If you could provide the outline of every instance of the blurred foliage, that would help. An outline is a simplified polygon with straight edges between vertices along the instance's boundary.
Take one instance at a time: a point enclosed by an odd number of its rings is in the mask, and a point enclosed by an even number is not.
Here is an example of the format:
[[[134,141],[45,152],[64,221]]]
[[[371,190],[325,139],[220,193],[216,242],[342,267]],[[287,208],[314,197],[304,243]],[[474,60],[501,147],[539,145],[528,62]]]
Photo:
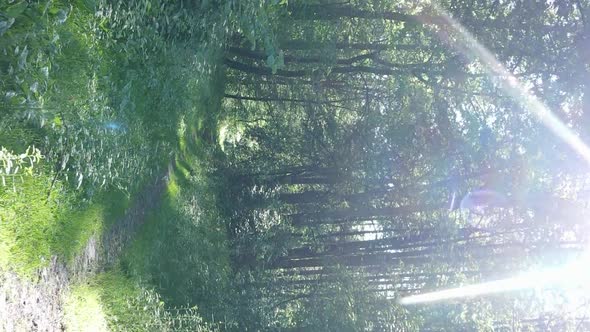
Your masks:
[[[174,306],[197,305],[201,314],[212,322],[219,322],[232,314],[230,304],[232,293],[230,282],[231,272],[227,240],[224,228],[217,213],[215,198],[210,185],[203,170],[197,168],[185,169],[181,162],[177,161],[169,180],[168,186],[160,207],[151,213],[137,238],[122,261],[122,269],[132,276],[155,285],[167,303]]]
[[[502,79],[469,49],[470,45],[446,24],[447,12],[478,39],[567,125],[587,137],[587,29],[584,24],[587,1],[508,2],[488,1],[400,1],[206,0],[196,1],[135,0],[13,1],[0,2],[0,148],[0,176],[15,178],[0,189],[0,266],[29,274],[55,253],[71,260],[90,237],[105,230],[149,180],[164,176],[170,178],[160,206],[154,209],[117,268],[74,290],[69,306],[86,305],[114,330],[175,330],[177,318],[194,330],[271,331],[493,330],[518,315],[518,326],[543,323],[543,303],[525,308],[516,304],[528,294],[509,299],[493,298],[421,308],[404,308],[397,301],[400,296],[479,280],[572,257],[588,242],[584,191],[590,186],[582,159],[547,132],[523,106],[501,87]],[[490,188],[514,199],[515,205],[480,215],[449,210],[447,199],[481,187]],[[89,313],[73,314],[72,324]],[[563,327],[555,320],[546,326]]]
[[[34,272],[39,268],[48,265],[52,255],[58,255],[68,263],[80,253],[91,236],[98,236],[123,214],[128,205],[129,198],[121,192],[110,192],[102,193],[96,197],[92,203],[81,201],[60,183],[55,184],[49,196],[47,190],[51,185],[52,179],[43,174],[33,177],[25,177],[17,190],[13,191],[11,187],[0,188],[0,264],[0,268],[12,270],[27,276],[34,276]]]
[[[2,180],[2,185],[6,187],[6,179],[7,177],[11,179],[13,189],[16,190],[16,178],[20,177],[21,181],[23,179],[21,174],[29,175],[29,176],[33,175],[33,171],[35,166],[43,157],[37,148],[29,146],[25,152],[21,154],[16,154],[13,152],[8,150],[4,147],[1,147],[0,154],[0,162],[2,165],[0,168],[0,176]]]
[[[136,283],[117,270],[101,274],[82,284],[75,285],[66,300],[66,329],[74,331],[92,329],[98,331],[195,331],[202,332],[218,330],[215,326],[205,323],[197,312],[197,307],[186,308],[166,309],[165,304],[157,293],[150,289]]]

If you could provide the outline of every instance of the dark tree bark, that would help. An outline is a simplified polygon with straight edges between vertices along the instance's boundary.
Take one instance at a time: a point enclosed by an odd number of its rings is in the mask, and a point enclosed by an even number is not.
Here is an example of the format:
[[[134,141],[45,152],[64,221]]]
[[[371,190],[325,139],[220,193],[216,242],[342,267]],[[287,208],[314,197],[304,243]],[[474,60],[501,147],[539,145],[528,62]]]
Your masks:
[[[398,253],[382,253],[363,255],[359,255],[340,257],[335,257],[329,256],[317,258],[289,260],[290,259],[279,259],[271,265],[271,268],[283,268],[324,267],[340,265],[341,266],[354,267],[378,265],[385,265],[414,264],[423,264],[431,259],[428,254],[432,254],[434,250],[428,249],[406,253],[402,252]]]
[[[279,97],[258,97],[244,96],[233,94],[224,94],[224,97],[230,99],[251,101],[270,102],[285,102],[306,103],[320,105],[329,105],[337,103],[348,102],[354,99],[331,100],[321,101],[310,99],[281,98]]]
[[[281,48],[285,50],[317,50],[328,49],[349,50],[370,51],[377,52],[389,50],[425,51],[429,49],[419,44],[398,44],[377,42],[371,43],[358,43],[338,42],[331,44],[302,40],[288,40],[281,43]]]
[[[224,62],[229,68],[260,76],[269,76],[274,75],[286,77],[303,77],[312,75],[310,70],[288,70],[278,69],[274,74],[270,68],[250,65],[225,58]],[[411,71],[407,69],[397,69],[385,67],[380,68],[360,65],[356,66],[347,66],[331,68],[330,73],[337,74],[353,74],[364,73],[385,76],[419,73],[427,73],[422,69],[411,69]],[[430,71],[429,74],[437,74],[437,72]]]
[[[395,217],[406,216],[417,212],[430,211],[445,207],[441,205],[434,206],[428,205],[426,206],[410,206],[392,207],[374,208],[370,207],[356,208],[348,208],[315,212],[309,212],[293,214],[289,215],[294,226],[301,226],[317,224],[337,224],[363,220],[369,220],[380,217],[384,217],[397,216]]]
[[[267,57],[263,52],[253,51],[246,48],[234,47],[230,47],[228,50],[229,53],[238,57],[252,59],[261,61],[265,61]],[[308,57],[289,55],[284,55],[284,64],[294,63],[301,64],[318,64],[326,62],[326,58],[318,56],[306,56]],[[377,56],[379,52],[372,52],[370,53],[362,54],[346,59],[338,59],[329,62],[329,64],[350,65],[367,59],[371,59]]]

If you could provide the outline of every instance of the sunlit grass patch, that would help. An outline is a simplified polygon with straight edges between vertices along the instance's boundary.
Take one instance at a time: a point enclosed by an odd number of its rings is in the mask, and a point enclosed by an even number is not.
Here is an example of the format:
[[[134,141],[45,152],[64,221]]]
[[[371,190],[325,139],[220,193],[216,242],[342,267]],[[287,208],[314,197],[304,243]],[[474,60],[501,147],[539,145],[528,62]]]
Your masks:
[[[123,193],[114,191],[105,193],[96,198],[93,203],[83,203],[73,192],[69,191],[57,180],[51,187],[53,179],[43,174],[32,177],[25,177],[16,190],[9,187],[0,187],[0,268],[13,270],[22,275],[30,275],[37,269],[47,265],[52,255],[56,255],[68,262],[81,252],[91,236],[95,235],[100,236],[103,230],[123,214],[128,203],[128,199]]]
[[[164,311],[162,309],[164,304],[155,293],[141,286],[127,277],[120,270],[117,269],[98,275],[87,281],[73,286],[66,299],[65,314],[66,327],[68,331],[134,331],[159,330],[166,327]]]
[[[149,311],[147,307],[149,300],[141,298],[144,294],[145,290],[140,287],[118,270],[115,270],[110,272],[104,273],[98,276],[92,281],[97,289],[102,304],[105,309],[111,327],[115,327],[126,328],[132,330],[141,330],[141,327],[149,327],[153,322],[153,313]],[[153,303],[157,306],[164,305],[159,303]]]
[[[64,308],[64,322],[67,331],[77,332],[78,331],[88,331],[99,332],[108,331],[107,315],[100,298],[100,290],[95,283],[84,283],[73,286],[67,295]]]
[[[167,308],[159,295],[155,291],[134,279],[127,276],[119,269],[115,269],[98,275],[84,283],[75,285],[67,296],[65,310],[65,323],[68,331],[199,331],[216,331],[215,325],[207,324],[199,314],[197,307]]]
[[[59,217],[59,221],[54,240],[52,244],[53,251],[65,258],[68,262],[81,252],[87,243],[90,237],[94,235],[99,236],[114,223],[118,221],[124,214],[129,204],[129,198],[124,192],[114,190],[103,193],[93,201],[94,202],[79,210],[74,207]],[[69,243],[69,245],[64,246],[64,243]]]

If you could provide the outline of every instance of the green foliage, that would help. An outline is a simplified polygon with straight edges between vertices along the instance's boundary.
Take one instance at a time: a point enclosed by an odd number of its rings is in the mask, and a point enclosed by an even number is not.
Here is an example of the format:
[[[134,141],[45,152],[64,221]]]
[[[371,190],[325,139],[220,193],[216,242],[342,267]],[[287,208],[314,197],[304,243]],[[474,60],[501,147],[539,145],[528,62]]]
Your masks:
[[[128,199],[126,195],[119,191],[106,192],[96,197],[93,203],[84,202],[59,181],[53,183],[53,188],[49,194],[47,190],[51,185],[53,179],[44,175],[24,177],[17,190],[6,187],[0,188],[0,247],[0,267],[5,270],[10,269],[25,275],[31,275],[35,270],[48,264],[52,255],[58,255],[67,262],[74,258],[84,247],[91,236],[100,236],[105,229],[122,216],[127,206]]]
[[[186,51],[193,39],[194,27],[190,12],[171,3],[159,2],[128,1],[87,3],[75,7],[61,1],[43,2],[37,3],[20,2],[5,9],[11,18],[18,17],[0,39],[0,48],[5,55],[0,63],[0,93],[7,102],[2,104],[0,111],[5,115],[2,130],[14,131],[33,127],[42,140],[37,146],[60,178],[67,180],[75,187],[83,189],[89,197],[108,186],[130,191],[137,189],[144,179],[152,176],[166,164],[172,151],[176,148],[177,136],[173,129],[178,122],[181,114],[189,113],[194,99],[189,91],[207,67],[189,65],[195,58]],[[184,41],[174,44],[169,37],[175,34],[183,35]]]
[[[68,302],[70,327],[97,314],[96,329],[133,330],[177,330],[179,321],[198,331],[223,321],[227,330],[409,331],[424,328],[493,330],[505,306],[485,300],[469,305],[444,305],[409,311],[396,304],[398,294],[475,280],[487,269],[509,269],[527,266],[541,248],[583,241],[582,198],[572,203],[574,213],[560,213],[550,204],[524,204],[529,191],[544,189],[569,199],[582,190],[578,164],[563,170],[571,156],[520,110],[519,102],[498,94],[499,78],[483,62],[459,47],[461,41],[431,2],[255,0],[196,1],[136,0],[20,1],[0,2],[0,113],[0,177],[20,179],[0,188],[0,267],[29,274],[55,254],[69,260],[77,254],[92,235],[98,236],[120,215],[135,192],[169,166],[169,181],[162,202],[152,211],[119,267],[75,288]],[[496,2],[442,1],[439,8],[445,8],[555,109],[566,109],[561,116],[573,127],[588,120],[575,110],[584,108],[582,94],[587,94],[585,36],[581,3],[523,4],[515,1],[499,8]],[[523,204],[476,222],[448,211],[447,195],[491,185]],[[493,168],[500,181],[481,175]],[[522,255],[513,255],[517,248],[525,248]]]
[[[6,178],[8,177],[12,179],[12,185],[14,190],[16,190],[15,182],[17,177],[23,178],[21,174],[32,176],[35,165],[43,158],[39,150],[33,146],[28,147],[24,153],[20,154],[14,154],[14,152],[8,150],[4,147],[0,145],[0,177],[2,181],[2,185],[6,187]]]
[[[142,286],[125,276],[118,269],[97,276],[85,283],[75,285],[66,300],[66,328],[73,331],[90,329],[91,324],[100,331],[197,331],[201,332],[216,331],[215,327],[204,322],[202,318],[198,315],[196,307],[191,308],[167,309],[158,294],[149,288]]]
[[[222,319],[229,309],[226,305],[230,295],[230,271],[228,245],[224,226],[219,221],[212,195],[202,172],[194,169],[188,170],[178,163],[170,177],[165,196],[158,209],[152,213],[122,262],[125,271],[137,278],[141,278],[155,285],[168,304],[180,306],[189,305],[199,305],[201,315],[214,322]]]
[[[104,227],[118,218],[128,201],[123,192],[133,194],[147,181],[159,175],[177,148],[179,137],[174,129],[180,121],[181,115],[194,120],[194,105],[200,96],[191,92],[204,87],[198,84],[204,73],[212,68],[203,61],[205,54],[188,53],[194,21],[186,9],[178,13],[176,4],[153,0],[153,6],[142,1],[94,2],[39,1],[33,2],[0,3],[0,95],[4,102],[0,104],[0,144],[2,148],[2,181],[29,166],[32,159],[38,176],[7,181],[14,186],[11,194],[3,184],[0,193],[2,265],[27,274],[46,263],[54,253],[70,260],[92,234],[99,236]],[[183,31],[188,34],[183,42],[173,43],[170,36]],[[30,145],[38,148],[26,156],[7,152],[26,150]],[[160,23],[153,25],[152,16],[157,17]],[[41,164],[36,164],[41,154],[45,157]],[[194,130],[191,122],[188,131]]]
[[[548,244],[567,257],[563,242],[572,240],[579,250],[586,250],[587,242],[578,232],[588,211],[574,193],[587,185],[580,157],[563,148],[517,101],[508,97],[514,92],[502,90],[496,66],[474,56],[472,40],[466,42],[446,21],[449,15],[462,24],[530,90],[554,109],[565,125],[579,128],[583,137],[588,116],[574,113],[573,109],[588,109],[580,95],[587,95],[587,50],[580,53],[580,40],[588,41],[583,25],[587,4],[523,4],[516,1],[500,7],[494,2],[451,1],[429,2],[351,1],[290,1],[285,8],[271,6],[249,16],[269,23],[267,33],[258,36],[256,24],[228,41],[225,109],[231,113],[220,130],[226,161],[220,168],[226,179],[221,199],[233,202],[225,211],[235,262],[246,297],[241,304],[244,325],[256,330],[273,324],[298,330],[384,330],[369,324],[382,314],[395,330],[429,328],[436,330],[492,330],[507,319],[510,303],[484,299],[466,304],[425,307],[423,311],[392,311],[361,301],[375,296],[375,303],[387,298],[481,280],[497,273],[524,269],[554,249],[540,249]],[[447,199],[481,187],[497,190],[511,198],[510,207],[486,210],[484,215],[449,211]],[[365,276],[368,286],[359,293],[338,281],[348,273]],[[550,212],[555,196],[569,197],[554,204],[569,213]],[[276,317],[276,303],[288,303],[285,315]],[[533,193],[537,191],[551,192],[553,199],[539,200]],[[524,54],[518,50],[526,43],[534,51]],[[405,315],[417,318],[406,325],[402,324]],[[521,311],[522,325],[528,319]],[[257,280],[264,286],[251,285]]]
[[[281,22],[279,21],[287,11],[287,1],[267,0],[240,1],[238,0],[227,0],[219,3],[204,1],[201,2],[202,9],[210,9],[209,18],[203,20],[201,27],[205,27],[209,23],[213,23],[213,29],[219,29],[219,32],[212,32],[213,41],[217,40],[222,43],[226,42],[225,37],[231,37],[232,33],[242,39],[242,37],[252,50],[257,49],[263,49],[266,56],[266,64],[274,73],[279,69],[283,68],[284,64],[284,55],[278,44],[278,33]]]

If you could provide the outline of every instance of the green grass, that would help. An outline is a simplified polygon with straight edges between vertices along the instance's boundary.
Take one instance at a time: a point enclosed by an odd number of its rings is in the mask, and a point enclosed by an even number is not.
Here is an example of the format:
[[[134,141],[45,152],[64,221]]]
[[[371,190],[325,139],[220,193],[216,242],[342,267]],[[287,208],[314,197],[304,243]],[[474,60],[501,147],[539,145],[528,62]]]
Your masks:
[[[46,158],[45,164],[35,169],[36,175],[16,182],[14,192],[10,184],[5,187],[0,184],[0,269],[11,269],[22,275],[29,275],[47,263],[53,254],[68,261],[77,255],[94,233],[97,237],[124,212],[129,200],[123,192],[131,196],[167,164],[178,140],[174,127],[182,113],[193,107],[197,94],[187,90],[193,88],[198,73],[184,62],[192,60],[179,55],[179,50],[149,29],[139,29],[144,35],[126,35],[138,27],[130,26],[123,32],[120,27],[143,16],[140,12],[133,18],[133,3],[129,12],[99,15],[93,11],[93,1],[58,1],[0,3],[0,12],[9,12],[15,23],[0,38],[0,51],[4,52],[0,60],[0,95],[15,94],[14,98],[0,104],[0,113],[7,115],[0,125],[0,145],[21,154],[30,144],[38,147]],[[126,135],[104,131],[104,120],[127,124]],[[37,103],[27,112],[29,120],[23,121],[21,115],[28,99]],[[68,161],[54,183],[55,169],[64,159]],[[146,59],[144,45],[155,45],[159,47]],[[77,178],[85,179],[79,184]]]
[[[196,331],[204,332],[215,330],[213,326],[204,322],[200,315],[196,312],[196,308],[187,308],[180,311],[176,309],[172,310],[166,309],[165,303],[161,299],[153,290],[126,276],[120,269],[115,269],[99,275],[83,283],[74,285],[66,297],[65,306],[65,318],[66,330],[71,331]]]
[[[224,78],[223,71],[218,69],[212,75],[200,77],[198,81],[189,80],[191,90],[200,92],[191,96],[190,107],[178,121],[176,133],[178,150],[174,156],[167,186],[159,208],[151,212],[131,245],[122,258],[121,265],[123,272],[132,279],[152,285],[169,307],[197,306],[199,314],[211,323],[223,320],[228,310],[232,295],[231,283],[230,250],[224,223],[219,214],[216,200],[215,185],[209,178],[212,163],[224,157],[217,143],[217,133],[218,123],[224,115],[220,112]]]
[[[73,8],[67,1],[30,2],[16,1],[12,4],[0,3],[0,12],[10,11],[15,24],[0,37],[0,51],[5,52],[0,62],[0,95],[15,94],[14,98],[5,103],[0,103],[0,112],[7,115],[0,132],[0,145],[21,154],[29,145],[36,145],[49,160],[35,169],[35,176],[26,176],[13,183],[0,187],[0,270],[9,269],[27,277],[48,263],[51,256],[56,255],[68,262],[80,252],[92,235],[100,236],[102,231],[123,214],[128,202],[127,196],[121,190],[94,187],[96,194],[88,201],[86,182],[78,191],[74,180],[76,176],[71,167],[54,180],[54,163],[65,157],[85,168],[102,156],[94,147],[101,141],[89,139],[83,146],[75,140],[83,138],[82,131],[90,127],[90,123],[73,123],[72,120],[84,120],[108,107],[111,102],[97,93],[93,77],[102,76],[112,70],[113,54],[92,28],[94,13],[79,1]],[[25,97],[41,106],[29,109],[29,121],[23,121],[20,115]],[[57,144],[47,146],[45,138]],[[8,68],[16,68],[12,75]],[[72,131],[64,135],[64,128]]]
[[[23,276],[29,276],[48,263],[54,254],[69,263],[83,249],[91,236],[101,236],[126,210],[134,193],[171,161],[175,165],[160,208],[153,212],[124,256],[119,268],[75,286],[68,295],[66,317],[70,330],[90,328],[97,330],[126,328],[132,330],[144,325],[170,326],[166,318],[154,313],[162,308],[159,297],[142,285],[150,284],[160,293],[170,307],[198,305],[202,314],[210,321],[219,321],[231,296],[229,250],[224,224],[218,213],[214,190],[207,177],[210,172],[210,161],[224,158],[217,142],[217,127],[224,115],[220,111],[225,76],[219,62],[216,70],[208,71],[221,58],[221,45],[195,51],[194,44],[177,43],[160,34],[152,20],[168,21],[169,9],[174,3],[148,0],[153,6],[144,13],[144,1],[123,2],[117,11],[104,10],[95,14],[93,0],[69,1],[33,2],[15,1],[24,11],[15,14],[15,23],[0,39],[0,50],[6,54],[0,58],[0,97],[9,92],[17,95],[8,103],[0,104],[0,112],[11,116],[5,128],[0,125],[0,145],[20,153],[30,145],[36,145],[47,158],[36,170],[35,175],[17,183],[15,192],[10,186],[0,187],[0,270],[12,270]],[[113,121],[127,125],[125,135],[103,131],[100,121]],[[23,121],[20,114],[28,97],[43,106],[28,110],[32,120]],[[54,182],[55,170],[65,158],[69,161]],[[200,318],[194,311],[190,318],[198,327]],[[8,75],[8,68],[15,68],[15,74]],[[10,5],[0,3],[0,12]],[[81,174],[85,180],[81,183],[75,181]],[[20,52],[26,45],[29,56]]]
[[[118,270],[114,270],[99,275],[84,283],[75,285],[67,296],[65,310],[66,329],[70,331],[86,331],[94,329],[96,331],[140,331],[159,330],[155,327],[161,324],[157,312],[163,305],[155,295],[128,278]]]
[[[44,174],[32,177],[27,177],[19,185],[17,190],[13,191],[11,187],[0,187],[0,268],[6,270],[10,269],[22,275],[30,275],[37,269],[46,265],[52,255],[57,255],[67,262],[71,261],[84,247],[92,235],[100,236],[105,229],[123,215],[129,200],[126,195],[119,191],[105,192],[101,194],[91,203],[82,202],[73,192],[69,191],[57,180],[49,196],[48,194],[52,179]]]
[[[226,296],[230,271],[228,242],[223,224],[217,217],[212,194],[207,188],[199,187],[194,178],[187,178],[188,170],[178,165],[171,176],[166,193],[159,209],[151,214],[123,260],[124,269],[131,275],[145,280],[155,285],[162,295],[173,305],[197,305],[207,312],[213,312]]]
[[[64,306],[64,321],[67,331],[77,332],[86,331],[100,332],[109,331],[108,326],[108,318],[103,304],[101,300],[100,289],[96,287],[96,283],[91,282],[73,286],[67,296]]]
[[[68,261],[75,257],[85,246],[89,238],[93,235],[100,235],[114,223],[120,219],[124,214],[129,205],[130,199],[126,194],[120,191],[108,191],[102,193],[93,202],[83,209],[79,209],[75,207],[62,215],[59,219],[59,225],[53,245],[54,250]],[[63,243],[71,243],[65,247]]]

